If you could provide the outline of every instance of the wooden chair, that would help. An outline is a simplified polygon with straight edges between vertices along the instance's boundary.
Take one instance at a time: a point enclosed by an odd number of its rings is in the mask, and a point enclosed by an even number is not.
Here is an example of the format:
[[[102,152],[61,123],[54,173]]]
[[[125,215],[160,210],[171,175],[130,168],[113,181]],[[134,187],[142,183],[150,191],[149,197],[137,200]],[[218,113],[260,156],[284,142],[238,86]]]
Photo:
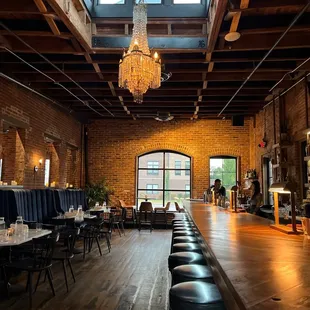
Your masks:
[[[175,203],[175,207],[177,211],[177,212],[182,213],[186,212],[185,211],[183,207],[182,209],[177,202],[173,202]]]
[[[139,210],[139,211],[138,230],[141,231],[141,229],[142,225],[151,227],[150,228],[150,232],[152,232],[153,228],[153,210],[152,203],[150,202],[141,202]]]
[[[155,210],[154,217],[154,224],[156,224],[158,222],[163,223],[165,224],[165,228],[167,229],[167,225],[168,221],[167,216],[167,211],[169,211],[170,206],[170,202],[167,202],[166,206],[164,207],[157,207],[153,210]],[[163,218],[165,219],[157,221],[157,215],[165,217]]]

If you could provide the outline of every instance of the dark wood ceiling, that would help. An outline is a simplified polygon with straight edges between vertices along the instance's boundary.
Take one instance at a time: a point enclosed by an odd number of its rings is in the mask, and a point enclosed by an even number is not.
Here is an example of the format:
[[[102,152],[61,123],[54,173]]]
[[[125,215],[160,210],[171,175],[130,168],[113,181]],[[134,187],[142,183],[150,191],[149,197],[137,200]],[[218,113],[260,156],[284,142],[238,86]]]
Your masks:
[[[87,48],[65,22],[62,17],[52,9],[54,0],[20,0],[2,2],[0,10],[1,23],[12,32],[0,26],[1,41],[7,48],[0,51],[1,71],[51,98],[84,119],[105,118],[126,118],[153,117],[159,112],[169,112],[177,118],[216,118],[220,112],[258,63],[286,29],[290,23],[309,1],[302,0],[257,0],[211,1],[211,7],[205,17],[184,18],[184,17],[150,18],[148,26],[148,35],[167,43],[168,48],[158,48],[166,73],[171,72],[173,76],[158,89],[148,91],[140,105],[133,102],[131,94],[127,91],[118,87],[118,65],[122,52],[122,47],[111,46]],[[310,12],[308,9],[296,23],[221,115],[227,117],[237,114],[251,116],[258,112],[273,96],[269,90],[286,74],[293,70],[310,56]],[[128,18],[97,18],[93,19],[92,32],[94,36],[103,40],[118,40],[119,44],[132,33],[132,21]],[[293,74],[288,75],[279,85],[278,89],[282,90],[291,86],[302,76],[310,70],[310,61]],[[40,52],[55,65],[85,89],[88,94],[72,81],[34,52],[29,46]],[[228,32],[237,30],[241,35],[240,39],[231,43],[225,41],[224,37]],[[54,80],[56,83],[21,61],[20,57]],[[191,43],[180,48],[184,38],[192,38]],[[191,47],[205,37],[207,44]],[[85,12],[86,23],[91,23],[91,16]],[[73,93],[68,92],[57,83],[61,83]],[[70,0],[77,6],[82,4],[77,0]],[[7,50],[14,51],[18,58]],[[20,38],[30,46],[25,45]]]

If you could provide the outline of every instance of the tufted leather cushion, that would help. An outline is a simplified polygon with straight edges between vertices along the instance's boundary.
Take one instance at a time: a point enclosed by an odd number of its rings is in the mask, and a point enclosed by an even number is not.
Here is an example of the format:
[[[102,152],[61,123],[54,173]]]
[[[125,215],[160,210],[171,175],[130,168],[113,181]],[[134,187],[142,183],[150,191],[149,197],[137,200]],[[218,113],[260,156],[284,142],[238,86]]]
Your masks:
[[[174,219],[172,220],[172,224],[177,223],[185,222],[189,222],[190,221],[186,218],[182,219]]]
[[[173,244],[180,243],[198,243],[198,241],[196,237],[188,236],[178,236],[173,239]]]
[[[213,283],[214,283],[213,278],[212,272],[210,267],[205,265],[191,264],[189,265],[182,265],[175,267],[172,271],[172,285],[173,285],[184,282],[199,280],[204,282]]]
[[[72,205],[73,205],[76,210],[80,204],[81,206],[82,204],[83,210],[87,209],[87,205],[85,192],[83,190],[77,189],[55,189],[54,191],[56,208],[57,212],[62,213],[63,213],[69,210],[71,204]]]
[[[192,225],[188,222],[177,222],[173,224],[173,227],[187,226],[191,227]]]
[[[203,255],[201,254],[196,253],[192,252],[177,252],[169,255],[168,261],[168,265],[170,272],[174,268],[181,265],[192,264],[197,264],[206,265],[206,261]]]
[[[178,252],[193,252],[197,253],[202,254],[201,247],[196,243],[176,243],[178,244],[173,244],[172,251],[173,253]]]
[[[200,281],[193,281],[189,282],[186,282],[175,285],[171,288],[169,293],[170,305],[170,310],[200,310],[204,309],[221,310],[225,309],[224,303],[218,290],[215,284],[208,283]]]
[[[12,222],[16,220],[17,214],[16,203],[14,203],[15,199],[13,190],[1,189],[0,192],[0,216],[5,218],[5,221]]]
[[[183,230],[176,230],[178,231],[173,231],[173,238],[177,236],[195,236],[195,233],[193,231]]]
[[[178,227],[174,227],[173,229],[174,233],[176,231],[183,231],[181,230],[188,231],[193,231],[192,227],[188,226],[180,226]]]

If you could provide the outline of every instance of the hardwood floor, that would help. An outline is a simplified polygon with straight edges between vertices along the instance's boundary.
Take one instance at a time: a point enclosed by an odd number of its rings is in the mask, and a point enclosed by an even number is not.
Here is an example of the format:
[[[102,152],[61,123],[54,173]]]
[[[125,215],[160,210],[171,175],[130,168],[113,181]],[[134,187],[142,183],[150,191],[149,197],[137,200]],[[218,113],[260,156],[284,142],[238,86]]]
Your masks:
[[[52,295],[48,282],[41,283],[33,297],[33,309],[73,310],[84,309],[99,310],[104,309],[131,310],[163,310],[168,309],[168,295],[170,283],[167,264],[170,247],[171,235],[171,230],[155,230],[151,233],[148,231],[126,230],[126,235],[121,237],[115,232],[112,237],[112,250],[109,255],[105,242],[102,241],[103,256],[101,258],[96,247],[83,262],[82,255],[76,255],[72,261],[77,283],[74,283],[68,271],[69,293],[66,292],[64,277],[61,264],[53,265],[54,284],[57,296]],[[0,309],[14,310],[21,309],[28,309],[28,295],[25,291],[26,280],[23,278],[11,287],[11,297],[8,301],[2,297],[0,301]],[[36,280],[35,276],[34,285]]]

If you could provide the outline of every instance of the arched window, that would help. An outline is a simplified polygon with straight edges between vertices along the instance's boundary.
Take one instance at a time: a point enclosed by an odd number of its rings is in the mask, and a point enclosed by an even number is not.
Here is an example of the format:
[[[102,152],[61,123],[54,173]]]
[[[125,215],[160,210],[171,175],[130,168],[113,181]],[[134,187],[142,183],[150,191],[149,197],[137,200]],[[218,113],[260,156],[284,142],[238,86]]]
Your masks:
[[[155,152],[145,154],[138,157],[137,176],[137,192],[136,196],[137,200],[137,205],[140,205],[141,201],[145,201],[147,199],[152,202],[153,207],[160,207],[165,206],[168,201],[172,202],[176,201],[181,203],[184,198],[190,198],[191,194],[191,158],[188,156],[180,153],[169,151],[157,151]]]
[[[220,179],[222,183],[222,184],[226,189],[227,190],[231,188],[232,186],[236,185],[237,177],[237,159],[236,157],[226,156],[213,156],[215,157],[210,157],[210,185],[214,184],[215,179]]]

